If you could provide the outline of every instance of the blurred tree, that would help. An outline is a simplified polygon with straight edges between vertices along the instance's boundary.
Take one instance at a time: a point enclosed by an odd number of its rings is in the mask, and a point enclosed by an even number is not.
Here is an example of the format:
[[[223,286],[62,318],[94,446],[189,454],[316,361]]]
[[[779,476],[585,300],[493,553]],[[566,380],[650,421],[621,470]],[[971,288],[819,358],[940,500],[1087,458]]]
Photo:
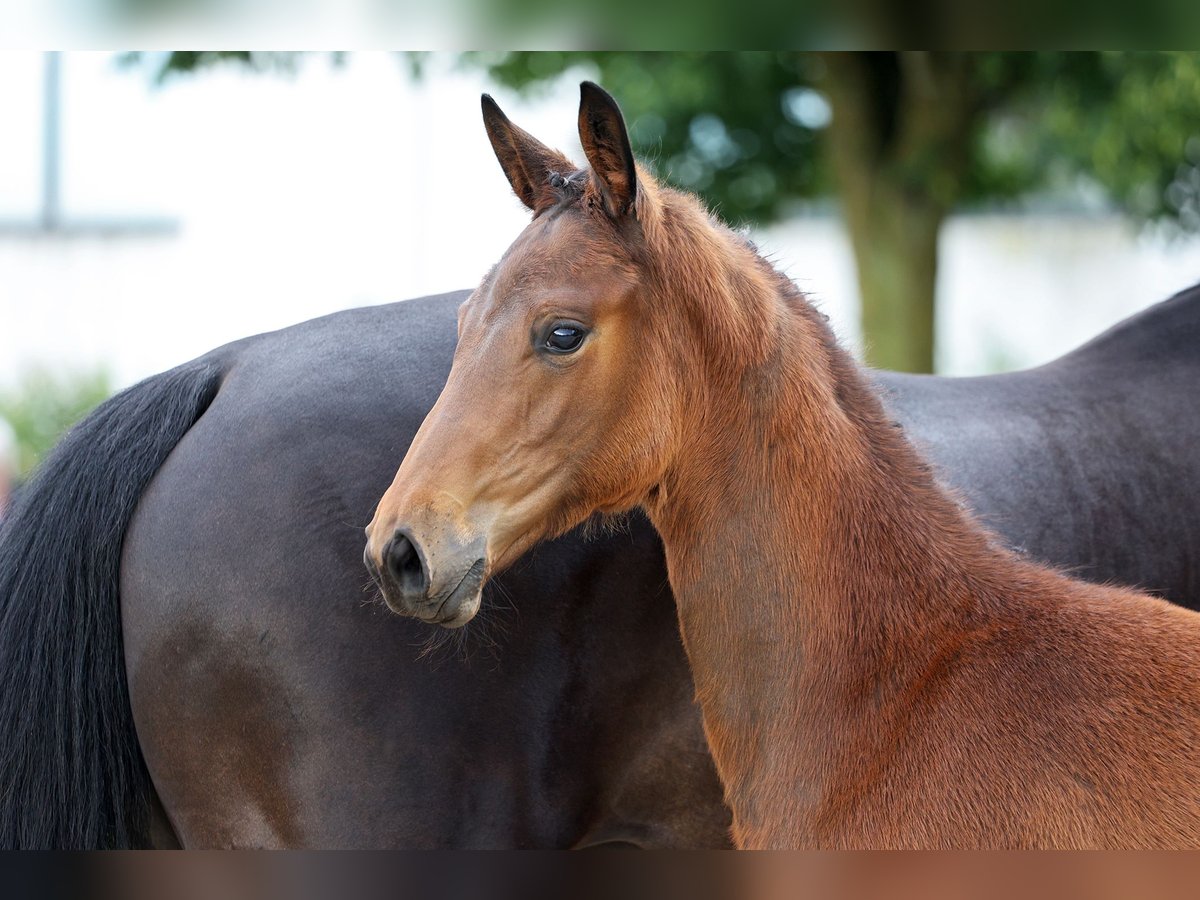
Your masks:
[[[514,89],[531,90],[580,66],[617,96],[628,118],[635,149],[671,182],[699,193],[729,221],[767,223],[787,213],[797,201],[837,196],[855,253],[868,360],[875,365],[910,371],[933,371],[935,299],[940,227],[954,208],[1056,197],[1122,209],[1142,221],[1163,220],[1183,229],[1200,231],[1200,55],[1182,53],[1011,53],[887,52],[813,53],[764,51],[756,52],[520,52],[463,54],[463,60]],[[160,57],[158,77],[230,58],[259,67],[280,67],[279,55],[171,54]],[[407,57],[419,71],[421,56]]]
[[[17,442],[18,479],[27,477],[41,458],[71,426],[112,394],[109,374],[103,370],[67,375],[55,374],[43,368],[27,371],[14,387],[0,391],[0,416],[12,426]]]

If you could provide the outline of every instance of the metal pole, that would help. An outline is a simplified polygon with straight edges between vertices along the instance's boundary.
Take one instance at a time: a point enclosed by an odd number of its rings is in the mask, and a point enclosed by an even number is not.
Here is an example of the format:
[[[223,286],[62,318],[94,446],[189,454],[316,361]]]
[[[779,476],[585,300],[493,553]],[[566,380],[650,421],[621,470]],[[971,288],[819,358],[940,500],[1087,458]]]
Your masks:
[[[60,51],[45,52],[43,114],[42,226],[46,231],[55,231],[61,226],[60,178],[61,164],[60,104],[61,100],[61,66]]]

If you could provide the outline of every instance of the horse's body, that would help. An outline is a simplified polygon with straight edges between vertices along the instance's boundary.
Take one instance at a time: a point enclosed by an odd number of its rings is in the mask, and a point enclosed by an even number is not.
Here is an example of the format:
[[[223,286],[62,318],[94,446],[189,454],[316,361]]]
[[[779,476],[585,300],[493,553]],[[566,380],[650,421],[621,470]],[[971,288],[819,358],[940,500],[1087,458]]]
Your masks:
[[[419,659],[428,627],[364,603],[360,527],[444,382],[454,348],[455,316],[465,292],[333,315],[224,348],[212,357],[226,375],[216,401],[171,455],[143,499],[127,542],[123,580],[126,646],[139,730],[160,793],[182,840],[189,845],[446,846],[569,846],[607,839],[666,846],[715,846],[726,841],[727,813],[704,747],[657,537],[641,516],[631,520],[629,535],[570,536],[542,548],[500,579],[496,628],[484,622],[459,653],[449,647]],[[943,475],[1010,540],[1034,557],[1078,570],[1094,580],[1146,584],[1181,604],[1200,608],[1200,542],[1171,529],[1181,508],[1200,506],[1200,432],[1187,385],[1200,378],[1200,288],[1125,322],[1104,338],[1046,367],[1010,376],[958,379],[878,374],[908,432],[937,458]],[[1114,397],[1110,384],[1120,370],[1126,396]],[[1161,434],[1194,431],[1164,446]],[[1148,347],[1169,364],[1147,363]]]
[[[839,346],[825,319],[745,241],[715,221],[695,198],[660,185],[636,166],[621,113],[612,98],[587,81],[581,87],[579,133],[590,167],[582,171],[509,121],[489,97],[482,98],[485,125],[501,167],[534,218],[463,306],[453,368],[367,528],[366,564],[392,610],[449,628],[462,627],[478,613],[482,586],[528,548],[600,513],[644,509],[660,536],[708,744],[731,807],[735,845],[748,848],[1200,847],[1200,615],[1138,590],[1084,582],[1013,551],[946,490],[861,370]],[[1061,405],[1091,384],[1106,398],[1095,441],[1052,441],[1047,472],[1075,471],[1097,449],[1126,446],[1134,430],[1155,425],[1143,416],[1135,358],[1184,391],[1196,383],[1178,355],[1143,339],[1130,361],[1100,376],[1077,356],[1052,367],[1061,385],[1043,393],[1047,408],[1010,419],[1008,439],[1023,464],[1076,407]],[[1155,479],[1132,496],[1161,498],[1166,519],[1150,538],[1191,537],[1191,505],[1175,492],[1178,482]],[[1194,397],[1189,412],[1158,435],[1190,442],[1200,427]],[[1097,513],[1054,509],[1093,542]],[[999,379],[1009,396],[1037,388],[1038,372]],[[1006,412],[981,397],[971,418]],[[1120,342],[1112,335],[1091,348],[1112,352]],[[1000,496],[1019,494],[1010,469]]]
[[[703,741],[657,536],[640,516],[624,531],[583,540],[577,533],[541,547],[503,576],[461,645],[419,656],[429,627],[387,613],[362,590],[361,527],[445,380],[453,354],[458,293],[338,314],[232,344],[196,362],[137,386],[75,429],[13,510],[0,543],[1,657],[5,674],[0,745],[6,777],[0,832],[4,844],[89,846],[145,840],[136,825],[137,745],[120,713],[126,700],[118,666],[127,664],[138,738],[169,821],[186,846],[575,846],[614,840],[649,846],[721,846],[730,820]],[[1015,546],[1095,580],[1143,584],[1182,604],[1200,608],[1200,540],[1185,513],[1200,507],[1200,430],[1193,387],[1200,379],[1200,289],[1193,289],[1128,321],[1086,347],[1048,366],[1013,375],[957,379],[877,374],[907,432],[938,461],[941,473]],[[117,618],[117,553],[133,506],[120,570],[122,623]]]

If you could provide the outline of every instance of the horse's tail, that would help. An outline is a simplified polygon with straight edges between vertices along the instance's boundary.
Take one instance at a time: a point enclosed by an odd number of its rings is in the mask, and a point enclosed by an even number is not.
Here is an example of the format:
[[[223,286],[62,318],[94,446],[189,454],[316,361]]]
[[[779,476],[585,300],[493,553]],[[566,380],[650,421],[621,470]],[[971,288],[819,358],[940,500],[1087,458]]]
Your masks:
[[[124,535],[143,490],[177,443],[208,407],[217,392],[222,372],[214,363],[192,363],[141,382],[108,400],[68,432],[17,497],[0,528],[0,848],[127,848],[147,844],[152,789],[136,736],[125,676],[119,596],[119,569]]]

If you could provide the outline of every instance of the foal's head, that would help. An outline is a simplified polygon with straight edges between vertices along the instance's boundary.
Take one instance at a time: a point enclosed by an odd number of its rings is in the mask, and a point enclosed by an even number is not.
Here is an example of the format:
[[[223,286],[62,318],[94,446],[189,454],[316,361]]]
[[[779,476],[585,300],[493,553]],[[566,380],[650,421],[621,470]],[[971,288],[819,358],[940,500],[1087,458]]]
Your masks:
[[[738,238],[711,221],[697,200],[656,185],[635,163],[621,114],[614,100],[596,85],[582,85],[578,132],[590,166],[582,170],[510,122],[490,97],[483,97],[483,121],[497,157],[516,194],[533,213],[532,221],[460,309],[458,350],[444,391],[422,425],[369,527],[366,558],[392,610],[451,627],[463,625],[478,611],[483,583],[536,542],[575,526],[595,512],[621,512],[647,501],[665,476],[695,417],[704,415],[703,389],[717,370],[732,371],[731,360],[761,357],[767,344],[765,313],[735,299],[767,288],[773,276]]]

